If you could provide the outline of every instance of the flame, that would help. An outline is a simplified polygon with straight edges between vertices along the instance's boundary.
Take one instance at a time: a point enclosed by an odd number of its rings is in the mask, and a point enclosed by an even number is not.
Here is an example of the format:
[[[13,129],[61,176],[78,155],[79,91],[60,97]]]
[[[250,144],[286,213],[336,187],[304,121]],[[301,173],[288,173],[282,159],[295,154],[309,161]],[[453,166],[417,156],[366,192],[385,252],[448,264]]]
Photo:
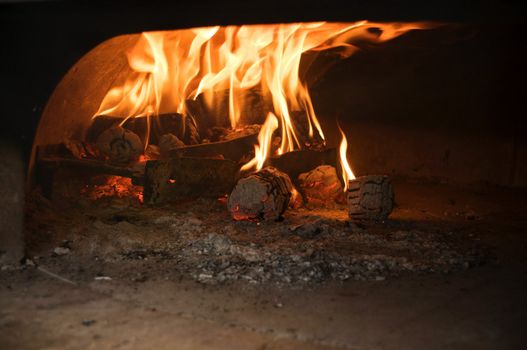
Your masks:
[[[292,113],[299,113],[305,116],[305,121],[310,139],[318,135],[324,141],[324,134],[315,113],[307,85],[300,78],[300,66],[302,55],[308,51],[320,51],[334,49],[342,57],[348,57],[356,51],[359,43],[380,43],[394,38],[410,30],[428,28],[432,25],[421,23],[372,23],[365,20],[353,23],[330,23],[324,22],[194,28],[170,31],[142,33],[136,44],[127,54],[128,62],[131,72],[125,82],[112,87],[107,93],[94,116],[105,115],[128,118],[146,117],[148,129],[153,118],[162,113],[177,113],[195,118],[199,125],[199,116],[193,116],[187,108],[187,103],[201,95],[207,108],[214,110],[218,104],[218,92],[228,92],[228,123],[233,129],[241,126],[244,107],[250,103],[244,96],[249,89],[257,88],[266,102],[265,114],[272,112],[278,120],[281,136],[281,142],[278,150],[279,154],[302,148],[303,144],[297,130],[299,120],[293,120]],[[148,130],[144,144],[148,145]]]
[[[258,170],[261,170],[271,150],[271,144],[273,132],[278,128],[278,120],[276,116],[271,112],[270,112],[261,128],[258,136],[258,140],[259,144],[254,146],[255,152],[255,157],[247,163],[240,168],[244,171],[248,170],[254,167]]]
[[[342,169],[342,177],[344,181],[344,191],[347,191],[349,185],[349,181],[355,179],[355,176],[348,162],[347,157],[347,146],[348,146],[346,137],[340,126],[338,128],[342,136],[342,138],[339,149],[341,167]]]

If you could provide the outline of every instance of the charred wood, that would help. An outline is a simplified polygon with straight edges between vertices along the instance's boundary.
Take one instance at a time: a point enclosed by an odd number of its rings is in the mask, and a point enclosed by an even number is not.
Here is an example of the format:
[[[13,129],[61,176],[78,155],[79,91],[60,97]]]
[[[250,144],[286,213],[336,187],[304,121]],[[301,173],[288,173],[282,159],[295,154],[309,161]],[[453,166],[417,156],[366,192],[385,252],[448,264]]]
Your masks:
[[[137,161],[143,152],[144,148],[141,140],[137,134],[129,130],[119,126],[115,126],[106,130],[98,137],[96,145],[101,154],[112,162],[120,164],[125,164]]]
[[[336,167],[337,163],[337,153],[335,149],[328,149],[323,151],[305,150],[301,150],[285,153],[279,156],[269,158],[269,165],[270,165],[288,174],[291,178],[296,179],[301,174],[309,171],[321,165],[328,165]]]
[[[349,217],[353,220],[366,222],[371,221],[373,222],[386,220],[390,214],[394,206],[394,195],[392,186],[389,177],[384,175],[369,175],[360,177],[349,181],[348,195]]]
[[[326,207],[336,204],[334,203],[344,197],[345,199],[342,185],[336,171],[335,167],[327,165],[322,165],[308,172],[300,174],[298,177],[298,188],[302,195],[307,205],[313,207]]]
[[[165,134],[159,139],[158,146],[159,144],[160,155],[164,158],[168,158],[171,152],[176,150],[185,146],[184,142],[182,141],[176,136],[174,134],[168,133],[169,134]]]
[[[213,157],[218,158],[218,156],[237,162],[253,150],[253,146],[257,143],[257,134],[250,135],[227,141],[214,142],[203,144],[187,146],[175,149],[168,152],[168,157],[172,158],[183,157],[203,157],[208,158]]]
[[[158,144],[160,137],[166,134],[170,133],[175,135],[187,145],[196,144],[201,142],[200,132],[196,123],[193,118],[176,113],[167,113],[155,116],[147,117],[144,116],[126,119],[122,117],[100,115],[95,117],[85,136],[85,140],[89,142],[96,142],[102,133],[111,128],[122,124],[122,127],[133,132],[145,140],[148,138],[150,144]]]
[[[263,169],[239,180],[228,199],[228,208],[234,220],[278,220],[288,207],[292,194],[293,186],[288,175],[272,167],[267,167]]]
[[[35,168],[37,184],[41,187],[43,193],[47,198],[51,198],[57,173],[68,173],[70,178],[83,177],[87,177],[99,175],[111,175],[131,178],[134,185],[142,185],[144,174],[144,163],[137,163],[132,166],[121,166],[108,163],[100,160],[92,159],[80,159],[53,157],[41,157],[36,162]]]
[[[234,186],[239,167],[235,161],[223,159],[201,158],[190,158],[184,157],[165,160],[151,161],[147,161],[145,170],[144,189],[144,198],[146,203],[153,204],[172,201],[182,197],[218,197],[226,194],[230,192]]]

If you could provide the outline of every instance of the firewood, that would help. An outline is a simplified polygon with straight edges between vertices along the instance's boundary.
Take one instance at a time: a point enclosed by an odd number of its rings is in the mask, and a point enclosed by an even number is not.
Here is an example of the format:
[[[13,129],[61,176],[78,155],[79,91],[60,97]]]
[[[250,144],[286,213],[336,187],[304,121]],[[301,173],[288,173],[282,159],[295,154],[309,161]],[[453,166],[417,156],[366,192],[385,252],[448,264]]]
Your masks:
[[[68,139],[63,142],[64,146],[70,153],[73,156],[77,159],[92,158],[97,158],[98,155],[96,147],[89,143],[75,140]]]
[[[165,158],[168,158],[171,152],[185,146],[184,142],[182,141],[176,136],[173,134],[169,133],[164,135],[160,138],[158,143],[160,151],[161,156]]]
[[[198,126],[193,118],[177,113],[166,113],[151,117],[151,126],[150,141],[160,146],[161,138],[162,137],[167,134],[171,134],[175,136],[185,144],[190,145],[201,143],[201,138]]]
[[[136,163],[132,166],[124,166],[115,164],[111,164],[105,161],[94,159],[81,159],[67,158],[55,156],[39,156],[36,161],[35,168],[35,173],[36,185],[40,186],[44,195],[48,198],[52,198],[56,182],[61,182],[64,177],[57,174],[67,174],[67,179],[75,179],[88,178],[99,175],[111,175],[131,178],[134,185],[142,185],[144,174],[144,163]]]
[[[103,132],[99,137],[96,144],[101,154],[112,162],[122,164],[131,163],[129,162],[137,161],[143,152],[143,144],[138,135],[131,131],[119,126],[115,126]]]
[[[390,214],[394,206],[394,195],[392,186],[389,177],[384,175],[369,175],[360,177],[349,181],[348,196],[349,216],[352,220],[359,221],[369,221],[373,222],[386,220]]]
[[[91,123],[89,127],[86,132],[84,139],[88,142],[95,143],[101,134],[105,131],[120,124],[125,118],[102,115],[98,115],[92,119]]]
[[[335,204],[335,202],[343,193],[343,188],[336,171],[335,167],[327,165],[322,165],[308,172],[300,174],[298,178],[299,189],[302,194],[305,201],[308,206],[317,207],[327,207]]]
[[[267,167],[263,169],[239,180],[228,199],[228,208],[234,220],[275,220],[280,218],[287,208],[292,195],[293,186],[288,175],[272,167]]]
[[[232,160],[237,162],[253,150],[254,146],[257,142],[257,134],[245,136],[233,140],[207,143],[206,144],[190,145],[172,150],[168,154],[168,158],[176,158],[181,156],[186,157],[216,157],[220,154],[223,158]]]
[[[193,118],[176,113],[168,113],[150,117],[150,129],[148,127],[148,122],[145,116],[130,118],[125,121],[123,117],[100,115],[96,116],[93,120],[85,135],[85,140],[89,142],[95,142],[103,132],[122,123],[122,127],[133,132],[142,137],[146,136],[148,130],[150,130],[149,138],[149,143],[154,144],[158,144],[159,140],[162,135],[170,133],[175,135],[187,145],[196,144],[200,143],[201,139],[198,126]]]
[[[185,143],[191,145],[198,144],[201,142],[201,138],[198,129],[198,127],[194,119],[189,117],[185,117],[185,127],[184,140],[187,142]]]
[[[159,147],[151,144],[147,146],[144,152],[144,153],[146,160],[152,160],[159,159],[161,156],[161,151]]]
[[[281,155],[272,157],[268,160],[270,165],[288,174],[291,178],[295,179],[302,173],[308,172],[320,165],[330,165],[336,167],[337,165],[337,155],[336,151],[333,147],[332,149],[327,149],[323,151],[305,150],[301,150],[285,153]]]
[[[198,120],[201,127],[209,128],[215,126],[230,126],[229,117],[229,89],[213,91],[212,101],[212,105],[208,105],[203,94],[198,95],[195,101],[187,101],[187,108],[191,110],[191,114]],[[272,109],[272,101],[266,101],[260,88],[254,87],[253,88],[236,91],[237,100],[241,110],[240,115],[239,125],[262,124],[264,121],[268,111]]]
[[[191,158],[183,157],[164,160],[147,161],[146,164],[144,183],[144,197],[145,203],[154,204],[166,202],[170,202],[182,197],[195,197],[199,196],[216,198],[230,192],[234,186],[236,177],[239,171],[239,167],[237,163],[231,160],[222,159],[200,158]]]

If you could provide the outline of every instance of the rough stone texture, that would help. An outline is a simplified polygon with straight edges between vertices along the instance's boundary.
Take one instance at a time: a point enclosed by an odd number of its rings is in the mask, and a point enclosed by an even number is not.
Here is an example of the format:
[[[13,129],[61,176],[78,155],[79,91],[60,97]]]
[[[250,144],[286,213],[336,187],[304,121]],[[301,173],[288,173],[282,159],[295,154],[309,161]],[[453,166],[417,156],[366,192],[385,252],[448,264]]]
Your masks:
[[[306,173],[303,173],[298,176],[299,191],[300,190],[307,205],[314,206],[323,207],[334,204],[335,200],[344,192],[340,181],[337,175],[336,170],[333,166],[326,165],[322,165]]]
[[[272,167],[267,167],[259,171],[239,180],[229,197],[228,204],[228,208],[232,216],[236,220],[249,220],[253,219],[276,220],[284,213],[288,206],[292,195],[293,187],[288,175]]]
[[[57,272],[69,279],[78,280],[76,266],[96,269],[90,279],[97,273],[123,278],[140,278],[137,274],[153,278],[166,272],[183,275],[204,284],[220,284],[239,281],[245,284],[277,284],[298,286],[348,280],[373,280],[388,279],[407,274],[449,273],[466,270],[490,260],[487,250],[467,233],[467,225],[477,234],[484,223],[466,219],[463,215],[444,214],[445,209],[465,208],[467,201],[461,198],[459,207],[446,204],[449,194],[442,198],[442,207],[431,209],[429,195],[424,204],[415,199],[427,192],[420,188],[410,196],[400,191],[401,206],[393,214],[394,219],[379,225],[357,225],[348,219],[346,207],[334,209],[287,209],[281,221],[233,221],[223,201],[202,198],[194,200],[186,199],[163,206],[131,206],[126,198],[105,197],[97,200],[75,200],[69,205],[64,201],[55,204],[37,196],[28,205],[28,254],[35,262]],[[61,261],[53,257],[56,247],[63,247],[66,240],[71,253],[60,256]],[[472,207],[483,220],[494,215],[491,207],[485,211]],[[152,268],[138,270],[133,267],[144,262],[152,263]],[[126,269],[128,276],[112,271],[114,267]],[[102,266],[107,262],[113,267]]]
[[[103,132],[97,140],[97,146],[102,155],[106,156],[110,161],[118,163],[127,163],[138,160],[143,151],[143,144],[138,135],[131,131],[119,126],[115,126]]]
[[[0,264],[19,262],[23,255],[23,218],[24,196],[24,181],[25,177],[23,163],[21,156],[17,150],[12,146],[0,145],[0,216],[1,220],[0,231]]]
[[[359,177],[354,180],[349,181],[348,196],[349,215],[352,220],[361,221],[379,221],[386,220],[392,211],[394,204],[394,194],[390,179],[386,176],[382,175],[369,175]]]

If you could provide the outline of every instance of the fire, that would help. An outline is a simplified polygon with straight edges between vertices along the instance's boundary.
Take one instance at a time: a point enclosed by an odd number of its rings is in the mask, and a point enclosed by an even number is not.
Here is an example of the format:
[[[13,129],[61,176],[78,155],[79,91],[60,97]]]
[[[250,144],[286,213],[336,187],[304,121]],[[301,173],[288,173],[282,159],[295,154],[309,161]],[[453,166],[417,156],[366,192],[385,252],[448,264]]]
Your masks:
[[[271,150],[271,144],[273,132],[278,128],[278,120],[274,114],[271,111],[268,115],[266,120],[262,126],[259,133],[258,138],[259,145],[254,145],[255,153],[255,157],[250,161],[240,168],[242,170],[248,170],[256,166],[256,170],[261,170]]]
[[[319,137],[324,141],[324,134],[315,113],[307,85],[300,78],[301,55],[309,51],[320,51],[332,49],[342,57],[348,57],[356,51],[358,43],[380,43],[398,36],[410,30],[428,28],[429,24],[417,23],[371,23],[365,20],[353,23],[329,23],[325,22],[193,28],[181,30],[142,33],[136,44],[127,54],[128,62],[131,72],[123,83],[118,84],[108,91],[94,116],[101,115],[129,118],[146,117],[148,126],[160,113],[178,113],[183,117],[193,117],[199,125],[201,116],[193,114],[187,107],[189,102],[201,96],[207,108],[214,111],[219,105],[219,92],[228,92],[228,120],[224,121],[233,128],[241,127],[243,107],[250,106],[245,96],[250,89],[258,89],[266,105],[264,113],[273,113],[277,120],[281,138],[278,154],[303,148],[302,137]],[[293,112],[304,116],[302,122],[309,135],[298,135],[298,120],[293,120]],[[148,135],[143,145],[148,146]],[[260,151],[267,148],[260,145]]]
[[[348,191],[347,190],[349,184],[349,180],[355,179],[355,176],[348,162],[347,157],[347,140],[345,134],[339,126],[339,130],[342,136],[342,138],[339,149],[341,167],[342,169],[342,177],[344,181],[344,191]]]

